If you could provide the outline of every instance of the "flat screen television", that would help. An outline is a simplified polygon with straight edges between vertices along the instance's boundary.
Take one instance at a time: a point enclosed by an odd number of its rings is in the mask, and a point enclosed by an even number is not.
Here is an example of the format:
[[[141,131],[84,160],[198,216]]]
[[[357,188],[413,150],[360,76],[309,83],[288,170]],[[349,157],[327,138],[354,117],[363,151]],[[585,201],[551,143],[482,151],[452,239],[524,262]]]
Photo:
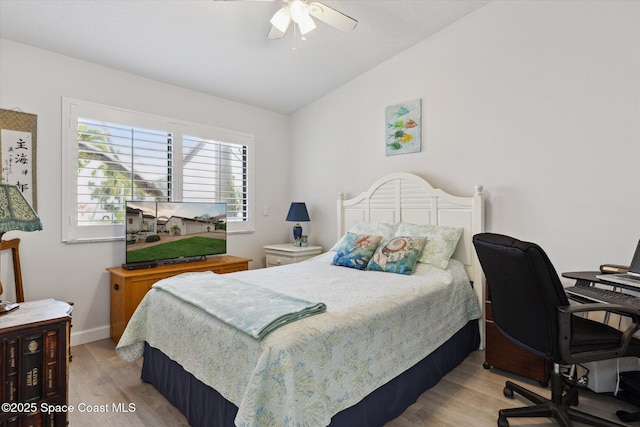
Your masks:
[[[226,203],[194,202],[172,202],[126,201],[126,260],[122,267],[130,269],[146,268],[158,265],[195,261],[204,259],[208,256],[226,254],[227,226]]]

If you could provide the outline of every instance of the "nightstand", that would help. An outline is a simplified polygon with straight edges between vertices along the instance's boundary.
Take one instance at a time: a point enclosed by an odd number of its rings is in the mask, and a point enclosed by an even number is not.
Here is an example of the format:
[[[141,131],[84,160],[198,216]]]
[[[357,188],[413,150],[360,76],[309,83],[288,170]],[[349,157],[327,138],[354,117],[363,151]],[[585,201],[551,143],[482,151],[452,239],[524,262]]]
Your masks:
[[[321,254],[322,248],[319,246],[314,246],[300,247],[296,246],[292,243],[288,243],[284,244],[280,244],[264,246],[266,257],[266,267],[270,267],[295,263],[306,260],[315,256]]]

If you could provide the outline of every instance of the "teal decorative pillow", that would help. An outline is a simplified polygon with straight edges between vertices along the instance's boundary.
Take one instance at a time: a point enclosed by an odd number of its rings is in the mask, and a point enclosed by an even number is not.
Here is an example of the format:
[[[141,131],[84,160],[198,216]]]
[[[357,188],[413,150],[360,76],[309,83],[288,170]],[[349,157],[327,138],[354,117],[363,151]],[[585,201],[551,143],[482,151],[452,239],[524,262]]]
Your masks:
[[[396,236],[426,237],[427,241],[426,246],[418,258],[418,262],[427,263],[443,269],[447,268],[449,260],[455,251],[459,240],[464,230],[462,227],[441,226],[435,225],[422,225],[405,223],[401,223],[397,229]]]
[[[356,234],[367,234],[376,236],[380,236],[384,239],[393,237],[396,233],[399,224],[368,222],[358,222],[349,227],[348,232]],[[329,250],[332,251],[336,251],[342,243],[346,234]]]
[[[383,237],[364,234],[357,234],[348,232],[342,240],[341,245],[337,248],[337,252],[332,261],[333,265],[355,268],[361,270],[365,270],[370,259]]]
[[[396,236],[380,244],[369,263],[366,270],[382,271],[403,274],[412,274],[420,254],[425,246],[427,239],[423,237]]]

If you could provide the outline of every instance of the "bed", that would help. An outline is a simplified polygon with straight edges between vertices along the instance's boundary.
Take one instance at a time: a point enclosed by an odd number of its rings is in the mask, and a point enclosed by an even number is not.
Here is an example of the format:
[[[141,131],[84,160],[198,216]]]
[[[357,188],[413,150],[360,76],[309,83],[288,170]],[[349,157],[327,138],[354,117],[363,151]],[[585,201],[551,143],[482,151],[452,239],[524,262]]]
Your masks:
[[[483,231],[483,189],[478,185],[472,197],[456,197],[434,188],[420,177],[406,173],[394,173],[377,181],[366,191],[353,199],[337,198],[338,244],[328,252],[299,264],[220,275],[205,273],[186,274],[166,280],[147,294],[134,314],[116,348],[123,360],[132,361],[144,356],[142,379],[151,383],[196,426],[380,426],[401,414],[423,392],[434,385],[470,353],[483,345],[482,305],[484,293],[482,274],[471,244],[471,236]],[[197,301],[218,299],[215,294],[199,297],[196,288],[208,293],[210,287],[245,286],[320,304],[327,309],[280,327],[258,339],[210,315],[208,306],[198,305]],[[461,233],[453,255],[444,265],[438,265],[440,253],[433,262],[417,262],[412,274],[360,270],[332,265],[348,237],[383,234],[388,243],[398,234],[426,232],[425,247],[420,256],[428,252],[429,242],[438,240],[432,233],[454,228]],[[188,285],[191,300],[168,290]]]

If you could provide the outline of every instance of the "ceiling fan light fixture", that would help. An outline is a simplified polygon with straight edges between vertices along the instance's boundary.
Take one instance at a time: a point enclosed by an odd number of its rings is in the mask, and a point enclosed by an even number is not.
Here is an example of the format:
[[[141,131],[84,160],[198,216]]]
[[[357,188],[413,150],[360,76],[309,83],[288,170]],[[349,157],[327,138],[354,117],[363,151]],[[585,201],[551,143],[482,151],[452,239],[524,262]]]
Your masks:
[[[307,4],[300,0],[293,0],[290,5],[291,12],[290,14],[293,21],[298,24],[300,30],[301,36],[315,29],[316,25],[309,13],[309,10]]]
[[[316,28],[316,25],[313,20],[310,16],[307,16],[307,19],[305,19],[299,22],[298,23],[301,35],[304,35],[308,33]]]
[[[299,0],[293,0],[290,5],[291,12],[291,16],[295,23],[299,23],[301,19],[304,19],[304,17],[309,17],[309,11],[307,5],[303,1]]]
[[[272,40],[281,39],[286,36],[288,28],[292,26],[295,33],[299,32],[303,40],[305,40],[304,36],[316,28],[315,18],[332,27],[344,32],[352,31],[356,26],[358,21],[318,1],[306,0],[282,0],[284,6],[274,14],[270,21],[272,25],[267,37]],[[265,1],[276,1],[274,0],[262,0]]]
[[[271,19],[270,23],[278,30],[283,33],[286,33],[288,28],[291,21],[291,9],[286,5],[281,8],[281,9],[277,11]]]

